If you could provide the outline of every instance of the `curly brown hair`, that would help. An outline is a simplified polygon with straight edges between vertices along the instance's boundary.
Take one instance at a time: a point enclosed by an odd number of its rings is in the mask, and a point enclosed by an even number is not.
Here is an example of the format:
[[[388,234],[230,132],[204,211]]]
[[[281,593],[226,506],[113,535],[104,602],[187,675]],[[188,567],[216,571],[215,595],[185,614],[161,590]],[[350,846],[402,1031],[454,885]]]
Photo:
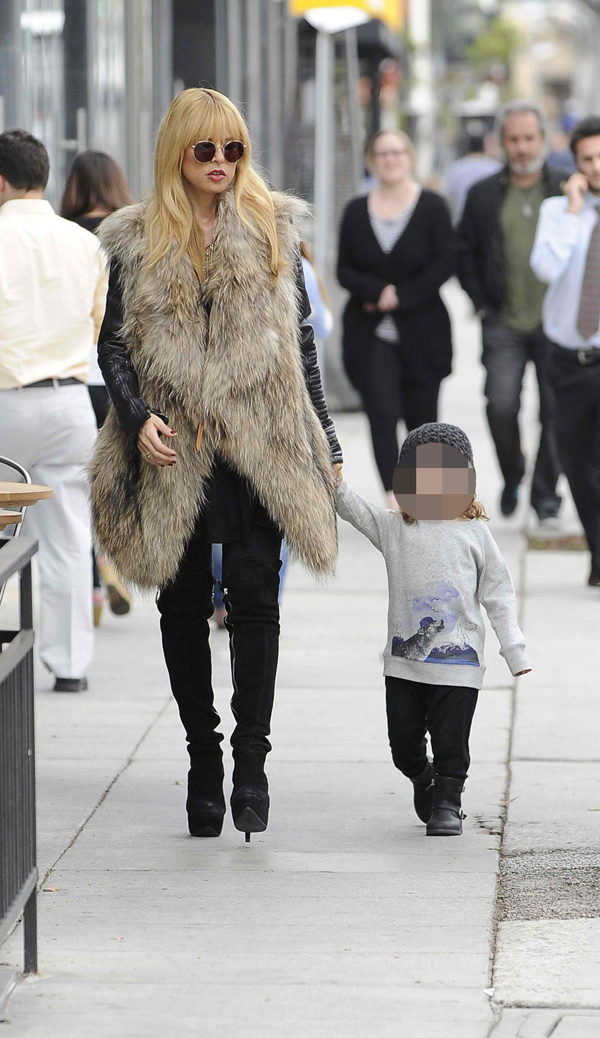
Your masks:
[[[490,521],[486,513],[483,504],[475,498],[459,518],[468,519],[482,519],[486,521]],[[404,522],[411,524],[417,521],[416,519],[411,516],[402,509],[399,509],[400,514]]]

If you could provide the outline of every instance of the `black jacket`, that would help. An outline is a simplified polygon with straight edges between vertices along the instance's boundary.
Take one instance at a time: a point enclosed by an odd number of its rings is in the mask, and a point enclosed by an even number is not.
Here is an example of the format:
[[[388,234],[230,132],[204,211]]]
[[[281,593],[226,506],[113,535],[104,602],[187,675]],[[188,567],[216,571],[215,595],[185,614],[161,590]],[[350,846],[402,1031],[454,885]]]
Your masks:
[[[370,313],[363,309],[364,302],[377,302],[384,287],[393,283],[398,296],[399,308],[391,312],[399,331],[402,360],[408,375],[420,382],[440,379],[450,373],[452,351],[450,321],[438,289],[456,271],[457,243],[445,201],[434,192],[423,189],[405,230],[389,253],[383,251],[371,226],[366,197],[354,198],[346,208],[341,222],[337,274],[339,282],[351,295],[344,312],[343,346],[346,369],[353,384],[358,387],[366,350],[382,317],[382,312]]]
[[[128,350],[120,335],[123,318],[123,306],[118,263],[113,262],[110,269],[109,282],[105,315],[98,340],[98,357],[101,370],[120,425],[131,435],[135,435],[153,410],[140,395],[137,374],[132,364]],[[314,408],[329,441],[332,463],[342,462],[342,453],[328,409],[322,386],[313,329],[307,322],[311,307],[305,287],[301,261],[297,262],[296,273],[300,303],[299,324],[299,339],[305,381]],[[161,415],[167,423],[168,417]]]
[[[459,267],[459,276],[462,287],[470,297],[476,310],[485,312],[486,317],[495,318],[506,302],[506,272],[500,213],[510,180],[508,167],[474,184],[468,193],[463,215],[458,228],[460,246]],[[568,171],[543,165],[542,180],[545,198],[561,194],[561,185],[570,175]]]

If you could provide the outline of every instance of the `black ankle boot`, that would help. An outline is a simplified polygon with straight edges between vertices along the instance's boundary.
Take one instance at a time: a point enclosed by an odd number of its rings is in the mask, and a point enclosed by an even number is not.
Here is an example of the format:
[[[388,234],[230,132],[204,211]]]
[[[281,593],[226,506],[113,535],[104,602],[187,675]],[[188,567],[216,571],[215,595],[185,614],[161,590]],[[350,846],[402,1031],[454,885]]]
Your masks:
[[[433,794],[435,773],[431,762],[427,760],[427,763],[421,772],[415,777],[411,779],[414,787],[414,806],[416,814],[422,822],[427,823],[432,813],[433,805]]]
[[[250,750],[239,752],[234,749],[233,791],[231,797],[231,810],[235,828],[245,833],[247,843],[252,832],[262,832],[267,830],[270,801],[268,790],[268,783],[264,770],[264,755]]]
[[[188,792],[186,804],[189,832],[193,837],[217,837],[221,834],[225,809],[223,786],[224,774],[221,749],[216,753],[190,753],[191,765],[188,775]]]
[[[427,825],[427,836],[457,836],[462,834],[462,820],[465,816],[461,809],[461,796],[464,786],[463,780],[454,778],[436,775],[434,782],[433,799],[433,810]]]

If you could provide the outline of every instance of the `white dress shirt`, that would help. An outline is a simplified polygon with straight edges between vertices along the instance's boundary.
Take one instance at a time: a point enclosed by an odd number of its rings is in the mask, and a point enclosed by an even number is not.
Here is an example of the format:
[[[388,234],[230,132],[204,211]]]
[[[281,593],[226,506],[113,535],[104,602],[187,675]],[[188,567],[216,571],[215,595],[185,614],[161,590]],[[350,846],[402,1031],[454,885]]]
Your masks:
[[[104,313],[107,287],[106,265],[97,237],[74,223],[56,215],[50,203],[41,199],[13,199],[0,206],[0,390],[12,389],[48,378],[76,378],[86,382],[93,345],[97,340]]]
[[[590,238],[598,216],[599,198],[588,193],[578,214],[568,212],[569,200],[565,197],[558,196],[545,199],[541,205],[534,244],[529,263],[540,281],[550,283],[543,304],[543,328],[549,339],[561,346],[575,350],[600,345],[600,329],[587,340],[576,330],[582,286]]]

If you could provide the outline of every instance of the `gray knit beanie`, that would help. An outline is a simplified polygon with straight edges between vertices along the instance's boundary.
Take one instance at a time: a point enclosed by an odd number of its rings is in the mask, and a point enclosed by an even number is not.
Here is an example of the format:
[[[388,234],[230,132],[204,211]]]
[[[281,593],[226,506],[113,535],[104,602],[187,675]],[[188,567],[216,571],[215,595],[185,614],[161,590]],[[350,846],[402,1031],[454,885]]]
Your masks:
[[[425,443],[437,443],[448,444],[463,454],[468,460],[470,465],[474,468],[474,463],[472,447],[468,437],[464,431],[458,427],[447,423],[427,423],[409,432],[402,445],[399,455],[399,462],[408,452]]]

